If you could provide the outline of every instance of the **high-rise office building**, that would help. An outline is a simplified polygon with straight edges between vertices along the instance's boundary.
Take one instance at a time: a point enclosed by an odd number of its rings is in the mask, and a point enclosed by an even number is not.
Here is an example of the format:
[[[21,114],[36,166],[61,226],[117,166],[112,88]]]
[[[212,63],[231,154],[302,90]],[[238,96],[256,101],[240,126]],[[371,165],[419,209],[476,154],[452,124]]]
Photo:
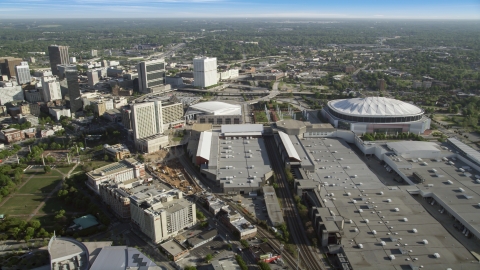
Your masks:
[[[0,70],[1,75],[7,75],[9,79],[14,76],[16,75],[15,68],[18,64],[19,66],[23,60],[19,58],[7,57],[3,57],[5,58],[0,58]]]
[[[217,68],[217,58],[202,57],[198,57],[193,59],[194,86],[203,88],[208,87],[214,85],[218,83]]]
[[[82,110],[83,108],[83,104],[82,100],[80,96],[80,92],[78,78],[78,71],[66,71],[66,76],[68,88],[68,94],[70,102],[70,111],[73,115],[74,114]]]
[[[94,70],[90,70],[88,71],[87,72],[88,84],[92,87],[94,87],[99,81],[98,75],[98,71]]]
[[[16,76],[18,84],[25,84],[30,82],[31,80],[30,71],[29,67],[28,62],[21,62],[21,64],[16,66],[15,68],[16,72]]]
[[[137,103],[132,105],[132,128],[134,132],[134,139],[136,140],[163,133],[162,114],[162,106],[160,101],[155,101],[153,102]]]
[[[61,88],[60,84],[57,80],[55,76],[46,76],[42,77],[41,81],[42,85],[42,91],[41,91],[43,98],[44,101],[47,102],[54,100],[62,99]]]
[[[48,50],[51,68],[53,74],[59,76],[58,72],[57,65],[62,64],[69,64],[68,47],[69,46],[62,46],[52,45],[48,47]]]
[[[165,63],[164,59],[155,60],[140,62],[137,67],[138,71],[139,87],[139,91],[145,93],[153,92],[152,88],[160,87],[164,86],[165,82]]]

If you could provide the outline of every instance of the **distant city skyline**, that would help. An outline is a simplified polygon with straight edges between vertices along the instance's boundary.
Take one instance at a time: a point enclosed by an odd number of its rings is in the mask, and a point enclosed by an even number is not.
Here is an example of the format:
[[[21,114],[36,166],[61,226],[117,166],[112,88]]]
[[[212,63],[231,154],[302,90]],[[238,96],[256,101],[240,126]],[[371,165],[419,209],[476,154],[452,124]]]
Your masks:
[[[351,0],[328,1],[316,0],[301,0],[297,1],[281,0],[176,0],[118,0],[113,2],[105,0],[76,0],[60,2],[51,0],[4,0],[0,8],[1,17],[5,19],[49,19],[72,18],[336,18],[407,19],[480,19],[480,0],[416,0],[390,1],[368,0],[359,1]]]

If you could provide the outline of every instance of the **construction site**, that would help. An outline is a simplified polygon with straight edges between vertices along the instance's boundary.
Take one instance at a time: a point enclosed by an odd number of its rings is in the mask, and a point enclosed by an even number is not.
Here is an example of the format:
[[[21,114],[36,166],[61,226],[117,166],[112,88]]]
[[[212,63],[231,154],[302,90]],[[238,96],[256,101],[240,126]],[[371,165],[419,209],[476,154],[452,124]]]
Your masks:
[[[150,172],[155,175],[163,182],[169,185],[174,188],[177,188],[181,190],[186,194],[193,194],[201,191],[201,190],[197,183],[188,176],[180,162],[178,160],[175,152],[172,152],[167,150],[163,150],[151,154],[147,156],[148,160],[150,161],[147,167]]]

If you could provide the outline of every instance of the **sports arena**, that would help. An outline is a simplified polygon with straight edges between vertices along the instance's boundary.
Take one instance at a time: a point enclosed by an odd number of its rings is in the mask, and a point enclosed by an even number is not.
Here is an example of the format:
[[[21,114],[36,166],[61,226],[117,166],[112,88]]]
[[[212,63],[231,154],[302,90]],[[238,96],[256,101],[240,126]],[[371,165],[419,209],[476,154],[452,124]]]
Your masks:
[[[430,128],[430,119],[424,115],[424,110],[412,104],[395,99],[380,97],[368,97],[364,98],[342,99],[329,101],[327,105],[321,111],[322,116],[338,129],[343,129],[350,130],[356,133],[382,133],[393,134],[405,132],[409,132],[417,134],[422,134],[426,130]]]

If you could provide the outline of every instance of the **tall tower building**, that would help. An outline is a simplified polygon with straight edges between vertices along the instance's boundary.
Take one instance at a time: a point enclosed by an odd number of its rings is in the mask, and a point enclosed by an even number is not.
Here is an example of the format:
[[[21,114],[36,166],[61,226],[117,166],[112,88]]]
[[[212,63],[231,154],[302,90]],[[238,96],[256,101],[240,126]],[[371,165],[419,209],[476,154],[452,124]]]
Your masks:
[[[21,62],[20,65],[15,66],[16,76],[18,84],[22,84],[29,83],[31,80],[30,71],[29,67],[28,62]]]
[[[82,110],[83,106],[83,104],[82,100],[80,96],[80,92],[78,78],[78,71],[72,71],[68,70],[65,75],[66,75],[67,82],[68,88],[68,94],[70,102],[70,111],[73,115],[74,114]]]
[[[58,72],[57,65],[62,64],[69,64],[68,50],[68,46],[62,46],[52,45],[48,47],[48,50],[51,68],[53,74],[59,76]]]
[[[136,140],[141,139],[155,135],[163,133],[162,114],[162,108],[161,101],[155,101],[153,102],[137,103],[132,105],[132,127],[134,134],[134,139]]]
[[[61,88],[60,83],[57,81],[55,76],[46,76],[42,77],[41,81],[42,83],[42,91],[41,91],[43,98],[44,101],[47,102],[54,100],[62,99]]]
[[[92,87],[94,87],[99,81],[98,75],[98,71],[96,70],[90,70],[88,71],[87,72],[88,84]]]
[[[165,84],[165,62],[163,58],[158,60],[146,61],[139,63],[137,68],[138,72],[139,86],[139,91],[145,93],[153,92],[150,88],[160,87]]]
[[[0,70],[1,68],[0,74],[3,75],[7,75],[9,79],[16,74],[15,72],[15,68],[16,66],[21,64],[22,60],[21,58],[5,57],[4,58],[0,58]]]
[[[193,59],[194,82],[194,86],[203,88],[208,87],[214,85],[218,83],[217,70],[217,59],[215,58],[202,57],[198,57]]]

